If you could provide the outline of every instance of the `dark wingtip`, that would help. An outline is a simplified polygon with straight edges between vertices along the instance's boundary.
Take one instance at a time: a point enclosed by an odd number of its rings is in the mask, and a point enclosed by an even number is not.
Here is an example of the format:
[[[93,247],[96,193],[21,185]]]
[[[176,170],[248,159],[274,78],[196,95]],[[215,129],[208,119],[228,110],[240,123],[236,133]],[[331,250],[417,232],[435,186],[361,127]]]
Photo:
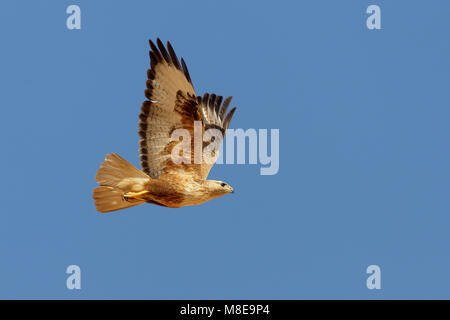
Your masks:
[[[172,46],[168,40],[167,45],[167,47],[172,61],[174,65],[177,69],[181,70],[181,67],[177,56]]]
[[[181,58],[181,60],[182,68],[186,77],[188,81],[192,84],[191,78],[187,67],[185,62],[183,58]]]
[[[164,58],[167,63],[172,63],[171,59],[163,43],[162,42],[158,37],[156,41],[160,52]]]
[[[224,126],[225,130],[227,130],[230,122],[237,108],[235,106],[227,115],[224,121]]]
[[[175,67],[183,72],[188,82],[192,84],[192,81],[186,64],[183,58],[181,58],[181,64],[173,48],[173,47],[169,41],[167,41],[167,50],[160,38],[158,37],[156,40],[156,44],[149,38],[149,44],[151,48],[150,55],[153,51],[153,55],[155,58],[155,62],[160,62],[164,61],[175,66]],[[153,64],[156,65],[156,63]]]
[[[229,96],[224,100],[223,104],[220,109],[219,114],[220,118],[223,119],[225,115],[230,103],[232,99],[232,96]]]
[[[219,116],[220,119],[220,110],[223,98],[222,96],[217,96],[217,97],[214,109],[215,109],[215,113]]]

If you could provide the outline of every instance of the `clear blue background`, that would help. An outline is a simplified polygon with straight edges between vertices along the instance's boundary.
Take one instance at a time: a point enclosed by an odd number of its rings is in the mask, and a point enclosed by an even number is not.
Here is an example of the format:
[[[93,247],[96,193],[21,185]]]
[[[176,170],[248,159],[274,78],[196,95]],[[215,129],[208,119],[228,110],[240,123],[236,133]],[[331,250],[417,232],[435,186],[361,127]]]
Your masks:
[[[259,298],[276,299],[331,298],[450,298],[450,151],[449,147],[450,1],[418,1],[167,1],[53,1],[2,1],[0,8],[1,199],[0,210],[0,298],[144,298],[148,299],[185,298]],[[158,38],[171,41],[178,55],[186,59],[198,95],[205,91],[234,96],[233,104],[239,107],[230,127],[239,128],[280,128],[280,172],[275,176],[260,176],[258,165],[215,165],[209,177],[228,181],[237,192],[196,207],[173,209],[144,205],[114,214],[97,214],[91,196],[96,170],[106,154],[115,151],[135,165],[139,165],[137,123],[149,64],[147,40]],[[82,267],[82,290],[66,290],[66,266],[74,264]],[[82,30],[66,29],[66,8],[73,3],[82,7]],[[382,31],[366,29],[366,7],[378,3],[382,14]],[[372,264],[381,266],[382,290],[366,289],[366,267]]]

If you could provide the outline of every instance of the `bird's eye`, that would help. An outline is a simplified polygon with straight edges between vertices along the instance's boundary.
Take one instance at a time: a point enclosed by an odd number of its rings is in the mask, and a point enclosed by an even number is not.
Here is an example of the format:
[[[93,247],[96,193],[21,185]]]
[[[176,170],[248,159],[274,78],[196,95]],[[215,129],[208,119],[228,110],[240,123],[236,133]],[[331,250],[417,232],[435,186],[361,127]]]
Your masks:
[[[226,185],[226,183],[221,183],[221,187],[225,187]]]

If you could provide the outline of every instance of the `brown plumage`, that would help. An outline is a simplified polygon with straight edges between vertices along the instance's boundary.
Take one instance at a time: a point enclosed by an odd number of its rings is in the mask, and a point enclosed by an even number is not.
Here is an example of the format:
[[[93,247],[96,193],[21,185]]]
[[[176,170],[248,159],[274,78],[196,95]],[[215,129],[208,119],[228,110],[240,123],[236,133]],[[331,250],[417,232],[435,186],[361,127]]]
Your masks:
[[[224,136],[236,108],[227,113],[231,99],[207,93],[200,98],[195,93],[187,67],[182,58],[180,63],[170,43],[167,41],[167,49],[158,38],[155,45],[150,39],[150,68],[147,73],[148,77],[145,93],[147,100],[143,102],[139,116],[140,154],[142,172],[115,153],[108,154],[97,172],[96,179],[100,186],[95,189],[93,196],[97,210],[101,212],[115,211],[147,202],[167,207],[178,207],[199,204],[234,191],[226,182],[206,179],[219,154],[216,145],[210,145],[212,141],[204,142],[202,138],[200,161],[195,153],[194,133],[195,121],[201,124],[201,136],[209,129],[217,129]],[[172,153],[183,141],[171,141],[172,133],[179,129],[185,129],[192,138],[190,142],[190,152],[186,157],[187,163],[173,162]],[[203,156],[203,150],[214,147],[209,162]]]

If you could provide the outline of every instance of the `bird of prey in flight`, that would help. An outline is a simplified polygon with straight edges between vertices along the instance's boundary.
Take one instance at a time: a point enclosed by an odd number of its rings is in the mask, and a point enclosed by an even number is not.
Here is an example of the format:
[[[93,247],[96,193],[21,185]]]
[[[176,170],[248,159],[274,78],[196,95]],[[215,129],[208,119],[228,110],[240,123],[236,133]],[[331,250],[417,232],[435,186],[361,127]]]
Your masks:
[[[139,116],[140,156],[142,171],[135,167],[115,153],[108,154],[95,175],[99,186],[94,189],[93,195],[97,211],[102,212],[110,212],[146,203],[176,208],[188,205],[197,205],[220,196],[233,192],[233,188],[224,181],[207,180],[208,173],[219,156],[217,145],[220,146],[222,139],[216,140],[216,144],[209,161],[205,161],[203,153],[215,140],[205,142],[203,136],[208,129],[214,129],[224,136],[236,108],[226,113],[232,97],[225,98],[221,96],[206,93],[201,97],[196,95],[187,67],[183,59],[179,61],[170,43],[167,41],[167,49],[159,38],[155,44],[150,40],[150,68],[147,72],[148,79],[146,85],[145,95],[147,99],[143,102]],[[188,141],[172,138],[173,134],[180,129],[185,130],[192,139]],[[187,155],[183,154],[183,162],[173,158],[173,154],[179,154],[178,149],[184,144]],[[198,129],[200,133],[200,143],[194,142]],[[196,150],[201,152],[199,159]]]

